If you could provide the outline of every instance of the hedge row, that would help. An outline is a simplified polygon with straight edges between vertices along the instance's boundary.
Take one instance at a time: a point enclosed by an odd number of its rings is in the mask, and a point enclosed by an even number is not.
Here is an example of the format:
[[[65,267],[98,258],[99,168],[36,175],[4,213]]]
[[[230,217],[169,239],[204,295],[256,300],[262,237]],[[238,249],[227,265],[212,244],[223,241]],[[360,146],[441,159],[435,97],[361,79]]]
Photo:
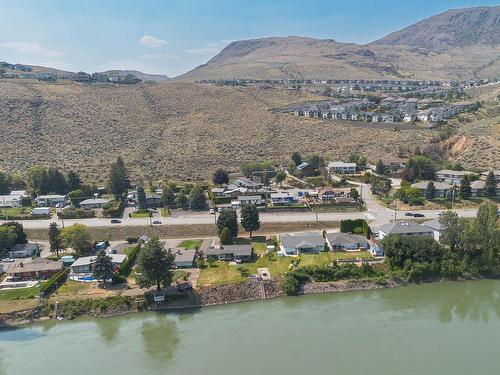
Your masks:
[[[69,272],[69,268],[65,268],[60,271],[53,276],[40,288],[40,292],[44,294],[46,296],[53,292],[61,285],[66,281],[66,278]]]
[[[122,264],[120,268],[119,273],[121,276],[125,277],[129,276],[130,273],[135,262],[139,251],[142,245],[138,244],[131,250],[126,259]]]

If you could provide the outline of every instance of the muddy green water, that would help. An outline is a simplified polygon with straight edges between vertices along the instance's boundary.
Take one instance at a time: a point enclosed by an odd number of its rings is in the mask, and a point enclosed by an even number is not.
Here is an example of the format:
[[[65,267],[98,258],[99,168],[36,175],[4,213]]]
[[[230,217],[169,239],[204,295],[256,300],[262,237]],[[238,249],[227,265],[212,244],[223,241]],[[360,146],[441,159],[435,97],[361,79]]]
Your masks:
[[[102,319],[83,319],[75,321],[50,322],[17,329],[0,330],[0,374],[22,375],[27,374],[120,374],[201,374],[371,374],[500,374],[500,281],[479,281],[475,282],[433,284],[378,291],[317,295],[215,307],[180,313],[149,313]]]

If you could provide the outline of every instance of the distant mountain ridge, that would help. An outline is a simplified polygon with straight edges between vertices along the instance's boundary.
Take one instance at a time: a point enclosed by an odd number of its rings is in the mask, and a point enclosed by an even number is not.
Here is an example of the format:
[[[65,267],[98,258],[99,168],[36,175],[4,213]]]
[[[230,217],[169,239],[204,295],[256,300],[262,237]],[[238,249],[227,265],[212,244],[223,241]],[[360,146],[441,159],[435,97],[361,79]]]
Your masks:
[[[463,79],[500,76],[500,6],[450,10],[418,22],[371,43],[364,45],[337,42],[332,39],[318,39],[294,36],[282,37],[271,37],[233,42],[206,63],[173,79],[188,81],[209,79],[240,78],[269,79],[325,79],[329,78],[376,79]]]

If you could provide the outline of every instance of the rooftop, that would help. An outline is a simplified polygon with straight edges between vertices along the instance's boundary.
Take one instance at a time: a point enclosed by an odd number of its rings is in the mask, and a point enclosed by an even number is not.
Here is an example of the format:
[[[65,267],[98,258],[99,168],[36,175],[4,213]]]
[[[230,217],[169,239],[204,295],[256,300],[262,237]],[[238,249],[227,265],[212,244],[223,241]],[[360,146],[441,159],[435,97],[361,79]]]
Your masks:
[[[363,243],[368,243],[368,241],[365,236],[360,235],[356,234],[346,233],[327,233],[326,236],[327,239],[330,244],[337,244],[341,243],[343,244],[348,243],[352,244]]]
[[[172,251],[172,252],[175,256],[175,262],[193,262],[194,260],[196,251],[194,250],[188,250],[185,248],[175,248],[170,250]]]
[[[54,261],[46,259],[40,258],[35,259],[26,262],[21,262],[13,264],[8,267],[6,272],[9,274],[22,273],[38,272],[47,271],[53,271],[62,269],[63,265],[62,261]]]
[[[79,258],[71,265],[72,267],[77,266],[79,266],[90,265],[96,257],[97,256],[86,256],[88,257],[83,257]],[[106,254],[112,258],[112,262],[116,264],[121,264],[127,257],[127,255],[123,254]]]
[[[208,255],[231,254],[235,256],[251,256],[252,252],[252,248],[250,244],[245,244],[247,245],[223,245],[222,244],[220,248],[211,248],[207,249],[205,253]]]
[[[281,244],[285,247],[304,247],[309,246],[311,247],[324,246],[325,242],[324,238],[320,233],[314,232],[301,232],[303,233],[288,234],[284,234],[280,236]]]
[[[429,228],[423,225],[412,222],[399,221],[381,225],[378,229],[389,235],[392,234],[420,233],[421,232],[430,232]]]

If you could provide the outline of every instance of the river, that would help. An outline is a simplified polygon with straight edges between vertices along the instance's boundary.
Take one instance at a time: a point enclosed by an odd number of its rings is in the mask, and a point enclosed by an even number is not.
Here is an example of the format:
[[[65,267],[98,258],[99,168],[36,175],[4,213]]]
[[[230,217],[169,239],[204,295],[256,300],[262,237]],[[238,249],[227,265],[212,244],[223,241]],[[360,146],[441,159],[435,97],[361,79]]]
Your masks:
[[[179,313],[143,313],[103,319],[81,319],[74,321],[50,321],[26,327],[0,330],[0,375],[53,374],[89,375],[112,374],[126,375],[149,374],[217,375],[236,374],[498,374],[500,370],[499,350],[500,338],[500,281],[485,280],[473,282],[447,282],[373,291],[305,296],[213,307]]]

